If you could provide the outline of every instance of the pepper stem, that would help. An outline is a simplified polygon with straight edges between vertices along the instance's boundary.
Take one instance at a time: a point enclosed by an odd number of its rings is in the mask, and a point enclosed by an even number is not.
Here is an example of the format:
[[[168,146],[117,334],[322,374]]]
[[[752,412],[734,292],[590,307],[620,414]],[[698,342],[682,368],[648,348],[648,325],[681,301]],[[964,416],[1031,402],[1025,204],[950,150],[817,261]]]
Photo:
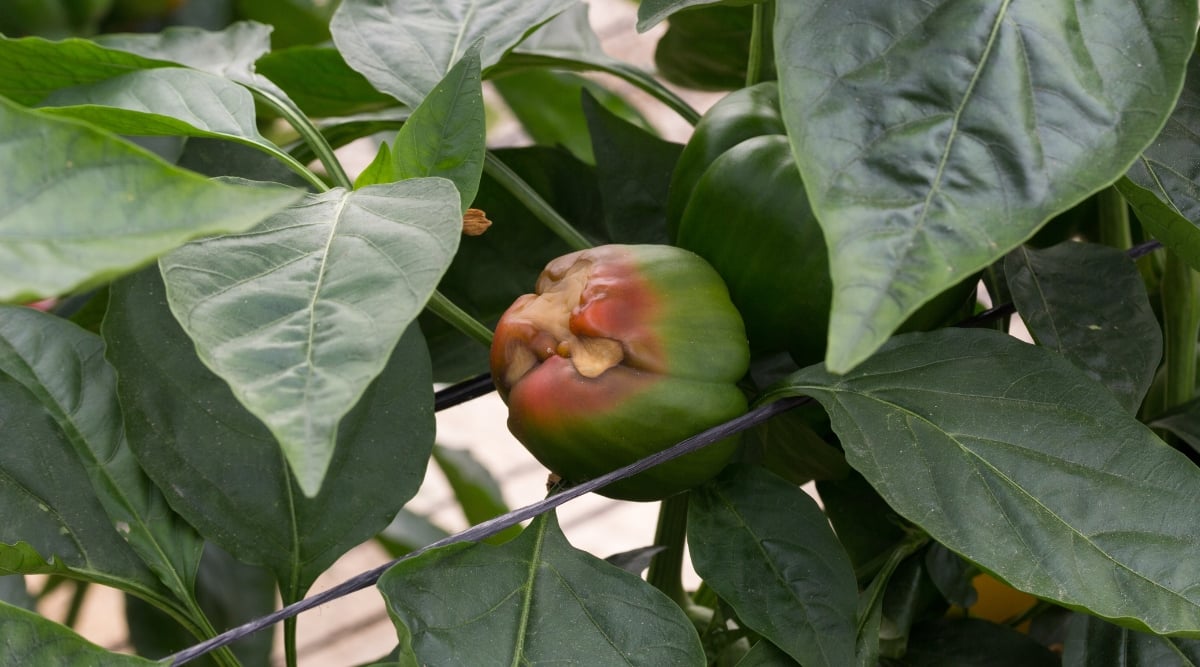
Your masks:
[[[459,307],[438,291],[435,291],[426,305],[431,312],[464,334],[486,347],[490,347],[493,335],[487,327]]]
[[[1168,249],[1166,253],[1165,269],[1161,285],[1164,325],[1164,354],[1165,392],[1163,408],[1170,408],[1189,401],[1195,394],[1197,352],[1196,347],[1197,336],[1200,331],[1200,275],[1195,271],[1176,253]]]
[[[647,576],[647,582],[659,589],[686,611],[691,605],[691,599],[683,588],[682,577],[682,563],[686,533],[689,492],[683,492],[664,499],[661,504],[654,544],[665,548],[653,557]]]

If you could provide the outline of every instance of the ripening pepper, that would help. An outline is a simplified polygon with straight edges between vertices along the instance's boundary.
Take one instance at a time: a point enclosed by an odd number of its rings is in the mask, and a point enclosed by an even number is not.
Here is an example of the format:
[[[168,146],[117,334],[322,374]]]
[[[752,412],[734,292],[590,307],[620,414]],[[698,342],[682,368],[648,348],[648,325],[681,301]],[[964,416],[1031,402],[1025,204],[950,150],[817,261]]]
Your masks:
[[[727,284],[733,301],[742,314],[753,351],[765,353],[787,351],[801,367],[818,362],[824,358],[832,299],[828,252],[822,230],[810,206],[782,119],[776,82],[766,82],[730,93],[711,108],[698,123],[676,166],[670,187],[667,210],[668,229],[675,244],[698,253],[713,265]],[[943,292],[911,316],[898,331],[926,330],[950,323],[970,313],[976,281],[973,277]]]
[[[749,352],[743,324],[719,275],[701,257],[680,248],[654,245],[608,245],[568,254],[549,263],[537,280],[535,292],[518,298],[497,323],[490,356],[491,373],[501,396],[509,407],[509,430],[544,465],[569,483],[579,483],[631,463],[746,412],[747,400],[736,384],[748,368]],[[731,458],[737,442],[727,439],[599,490],[609,497],[631,500],[657,500],[687,489],[714,476]]]

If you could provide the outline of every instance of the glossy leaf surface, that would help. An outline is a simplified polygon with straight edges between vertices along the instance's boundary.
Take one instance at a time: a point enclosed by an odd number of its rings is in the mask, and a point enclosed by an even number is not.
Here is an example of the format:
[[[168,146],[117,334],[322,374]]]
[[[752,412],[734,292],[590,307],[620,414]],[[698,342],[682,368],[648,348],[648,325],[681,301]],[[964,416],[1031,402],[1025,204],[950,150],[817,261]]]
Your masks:
[[[427,355],[419,331],[413,326],[395,349],[385,370],[368,388],[361,402],[339,423],[338,442],[321,494],[305,499],[268,428],[239,404],[226,383],[200,363],[193,346],[170,312],[157,270],[148,270],[114,283],[103,331],[109,358],[118,372],[118,388],[130,443],[147,473],[163,491],[171,505],[206,537],[243,561],[270,568],[284,590],[285,599],[296,599],[339,555],[381,531],[420,485],[433,440],[432,390]]]
[[[1109,388],[1130,414],[1136,413],[1152,382],[1162,356],[1162,332],[1137,268],[1123,251],[1101,245],[1067,242],[1042,250],[1018,248],[1005,259],[1005,273],[1017,310],[1038,343],[1063,355],[1091,377]]]
[[[1195,38],[1198,6],[1169,0],[1102,0],[1083,7],[1069,1],[1028,3],[993,0],[880,3],[866,0],[832,3],[805,0],[777,5],[775,41],[784,117],[795,154],[830,251],[835,294],[826,361],[833,372],[846,372],[871,354],[922,303],[995,260],[1035,232],[1042,223],[1119,177],[1159,132],[1178,95]]]
[[[0,211],[0,301],[32,300],[100,284],[139,267],[187,241],[201,235],[245,230],[298,198],[300,192],[276,187],[250,188],[215,182],[175,167],[114,136],[78,122],[22,109],[0,98],[0,199],[14,203]]]
[[[800,488],[760,468],[735,467],[717,479],[691,491],[688,519],[688,543],[697,572],[737,613],[741,621],[802,664],[840,666],[854,664],[857,588],[850,562],[817,504]]]
[[[575,0],[495,0],[483,3],[476,0],[344,0],[334,16],[331,26],[334,42],[350,66],[361,73],[378,89],[394,96],[403,103],[415,108],[477,40],[485,37],[480,54],[483,69],[493,66],[533,28],[547,21],[573,4]]]
[[[1195,587],[1200,565],[1184,555],[1200,547],[1200,518],[1186,509],[1200,498],[1200,469],[1133,418],[1108,391],[1056,354],[992,331],[952,329],[900,336],[854,372],[838,378],[817,366],[795,373],[775,395],[807,393],[825,406],[852,466],[860,471],[891,507],[945,545],[1019,589],[1135,627],[1149,628],[1160,633],[1200,633],[1200,592]]]
[[[410,646],[422,664],[480,667],[495,665],[553,663],[660,667],[664,665],[704,665],[704,654],[691,623],[675,603],[641,579],[571,546],[562,534],[553,513],[540,516],[515,539],[499,547],[460,544],[430,552],[392,567],[378,583],[400,635],[402,648]]]
[[[417,316],[453,258],[461,231],[457,191],[443,179],[415,179],[348,192],[338,189],[309,197],[245,234],[217,237],[186,245],[159,261],[172,311],[196,344],[201,360],[229,383],[241,403],[266,423],[280,443],[304,493],[312,498],[319,491],[336,442],[338,424],[383,368],[402,333]]]

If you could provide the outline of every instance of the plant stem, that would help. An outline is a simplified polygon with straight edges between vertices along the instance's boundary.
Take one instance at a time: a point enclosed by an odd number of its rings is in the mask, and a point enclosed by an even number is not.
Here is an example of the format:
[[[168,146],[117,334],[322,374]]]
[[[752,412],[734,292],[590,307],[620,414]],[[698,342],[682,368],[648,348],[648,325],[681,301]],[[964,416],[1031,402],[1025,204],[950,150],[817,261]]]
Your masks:
[[[251,91],[262,101],[277,111],[297,132],[311,148],[336,184],[347,189],[353,189],[353,183],[349,178],[328,142],[311,121],[288,101],[280,98],[270,92],[256,88]],[[319,192],[329,189],[322,183]]]
[[[89,588],[89,583],[86,581],[76,581],[74,585],[74,589],[63,624],[68,627],[73,628],[75,627]]]
[[[287,667],[296,667],[298,659],[296,635],[297,625],[297,619],[294,617],[284,620],[284,637],[285,659]]]
[[[464,311],[438,291],[435,291],[426,306],[430,311],[461,332],[471,338],[490,348],[492,341],[493,334],[487,327]]]
[[[1099,211],[1099,241],[1103,244],[1122,250],[1127,250],[1133,246],[1132,234],[1127,203],[1115,186],[1109,186],[1097,194]]]
[[[760,2],[753,5],[752,24],[752,29],[749,47],[746,73],[745,86],[750,87],[762,81],[764,34],[765,27],[766,2]]]
[[[582,250],[590,248],[594,245],[560,215],[529,185],[489,151],[485,156],[484,171],[495,180],[527,208],[548,228],[567,243],[574,250]]]
[[[1196,272],[1176,253],[1167,248],[1161,287],[1164,327],[1164,408],[1170,408],[1188,401],[1195,395],[1197,338],[1200,333],[1200,281]]]
[[[653,557],[647,575],[647,581],[665,594],[686,610],[691,604],[690,598],[684,590],[682,582],[682,564],[686,532],[689,494],[685,492],[664,499],[661,504],[654,544],[666,548]]]

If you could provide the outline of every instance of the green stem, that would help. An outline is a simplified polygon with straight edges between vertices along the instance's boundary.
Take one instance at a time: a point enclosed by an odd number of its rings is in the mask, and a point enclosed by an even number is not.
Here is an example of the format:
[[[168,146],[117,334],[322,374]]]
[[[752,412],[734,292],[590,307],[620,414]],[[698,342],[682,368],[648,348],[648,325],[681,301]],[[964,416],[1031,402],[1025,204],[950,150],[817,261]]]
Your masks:
[[[253,93],[263,102],[278,112],[297,132],[311,148],[336,184],[347,189],[353,189],[353,183],[344,170],[332,148],[312,122],[288,101],[280,98],[268,91],[252,88]],[[321,183],[317,191],[327,191],[329,187]]]
[[[76,581],[75,585],[63,624],[68,627],[74,628],[77,622],[90,585],[87,581]]]
[[[637,68],[623,66],[603,66],[598,69],[623,79],[629,83],[654,97],[665,106],[671,109],[689,124],[694,125],[700,121],[701,114],[692,107],[684,100],[663,85],[653,77]]]
[[[297,638],[297,620],[295,616],[284,620],[284,638],[285,664],[289,667],[296,667],[298,663]]]
[[[861,636],[870,618],[872,611],[882,604],[883,596],[886,591],[888,582],[901,562],[922,548],[930,540],[927,536],[915,532],[906,536],[893,550],[866,590],[860,596],[860,601],[858,613],[857,635]]]
[[[484,170],[488,175],[498,182],[548,228],[567,243],[574,250],[582,250],[590,248],[594,245],[560,215],[528,184],[489,151],[485,156]]]
[[[1200,333],[1200,280],[1197,273],[1177,254],[1167,249],[1161,287],[1164,327],[1164,408],[1170,408],[1188,401],[1195,395],[1197,338]]]
[[[686,610],[692,603],[682,585],[682,564],[686,534],[689,493],[685,492],[664,499],[661,504],[654,544],[666,548],[654,556],[647,574],[647,581],[665,594]]]
[[[1109,186],[1096,195],[1098,199],[1099,217],[1098,227],[1100,243],[1122,250],[1127,250],[1133,246],[1133,242],[1128,209],[1125,199],[1114,186]]]
[[[430,311],[461,332],[471,338],[490,348],[493,336],[491,330],[464,311],[438,291],[435,291],[426,306]]]
[[[763,59],[763,53],[766,7],[765,1],[753,5],[752,29],[749,48],[745,83],[745,87],[750,87],[762,81]]]

